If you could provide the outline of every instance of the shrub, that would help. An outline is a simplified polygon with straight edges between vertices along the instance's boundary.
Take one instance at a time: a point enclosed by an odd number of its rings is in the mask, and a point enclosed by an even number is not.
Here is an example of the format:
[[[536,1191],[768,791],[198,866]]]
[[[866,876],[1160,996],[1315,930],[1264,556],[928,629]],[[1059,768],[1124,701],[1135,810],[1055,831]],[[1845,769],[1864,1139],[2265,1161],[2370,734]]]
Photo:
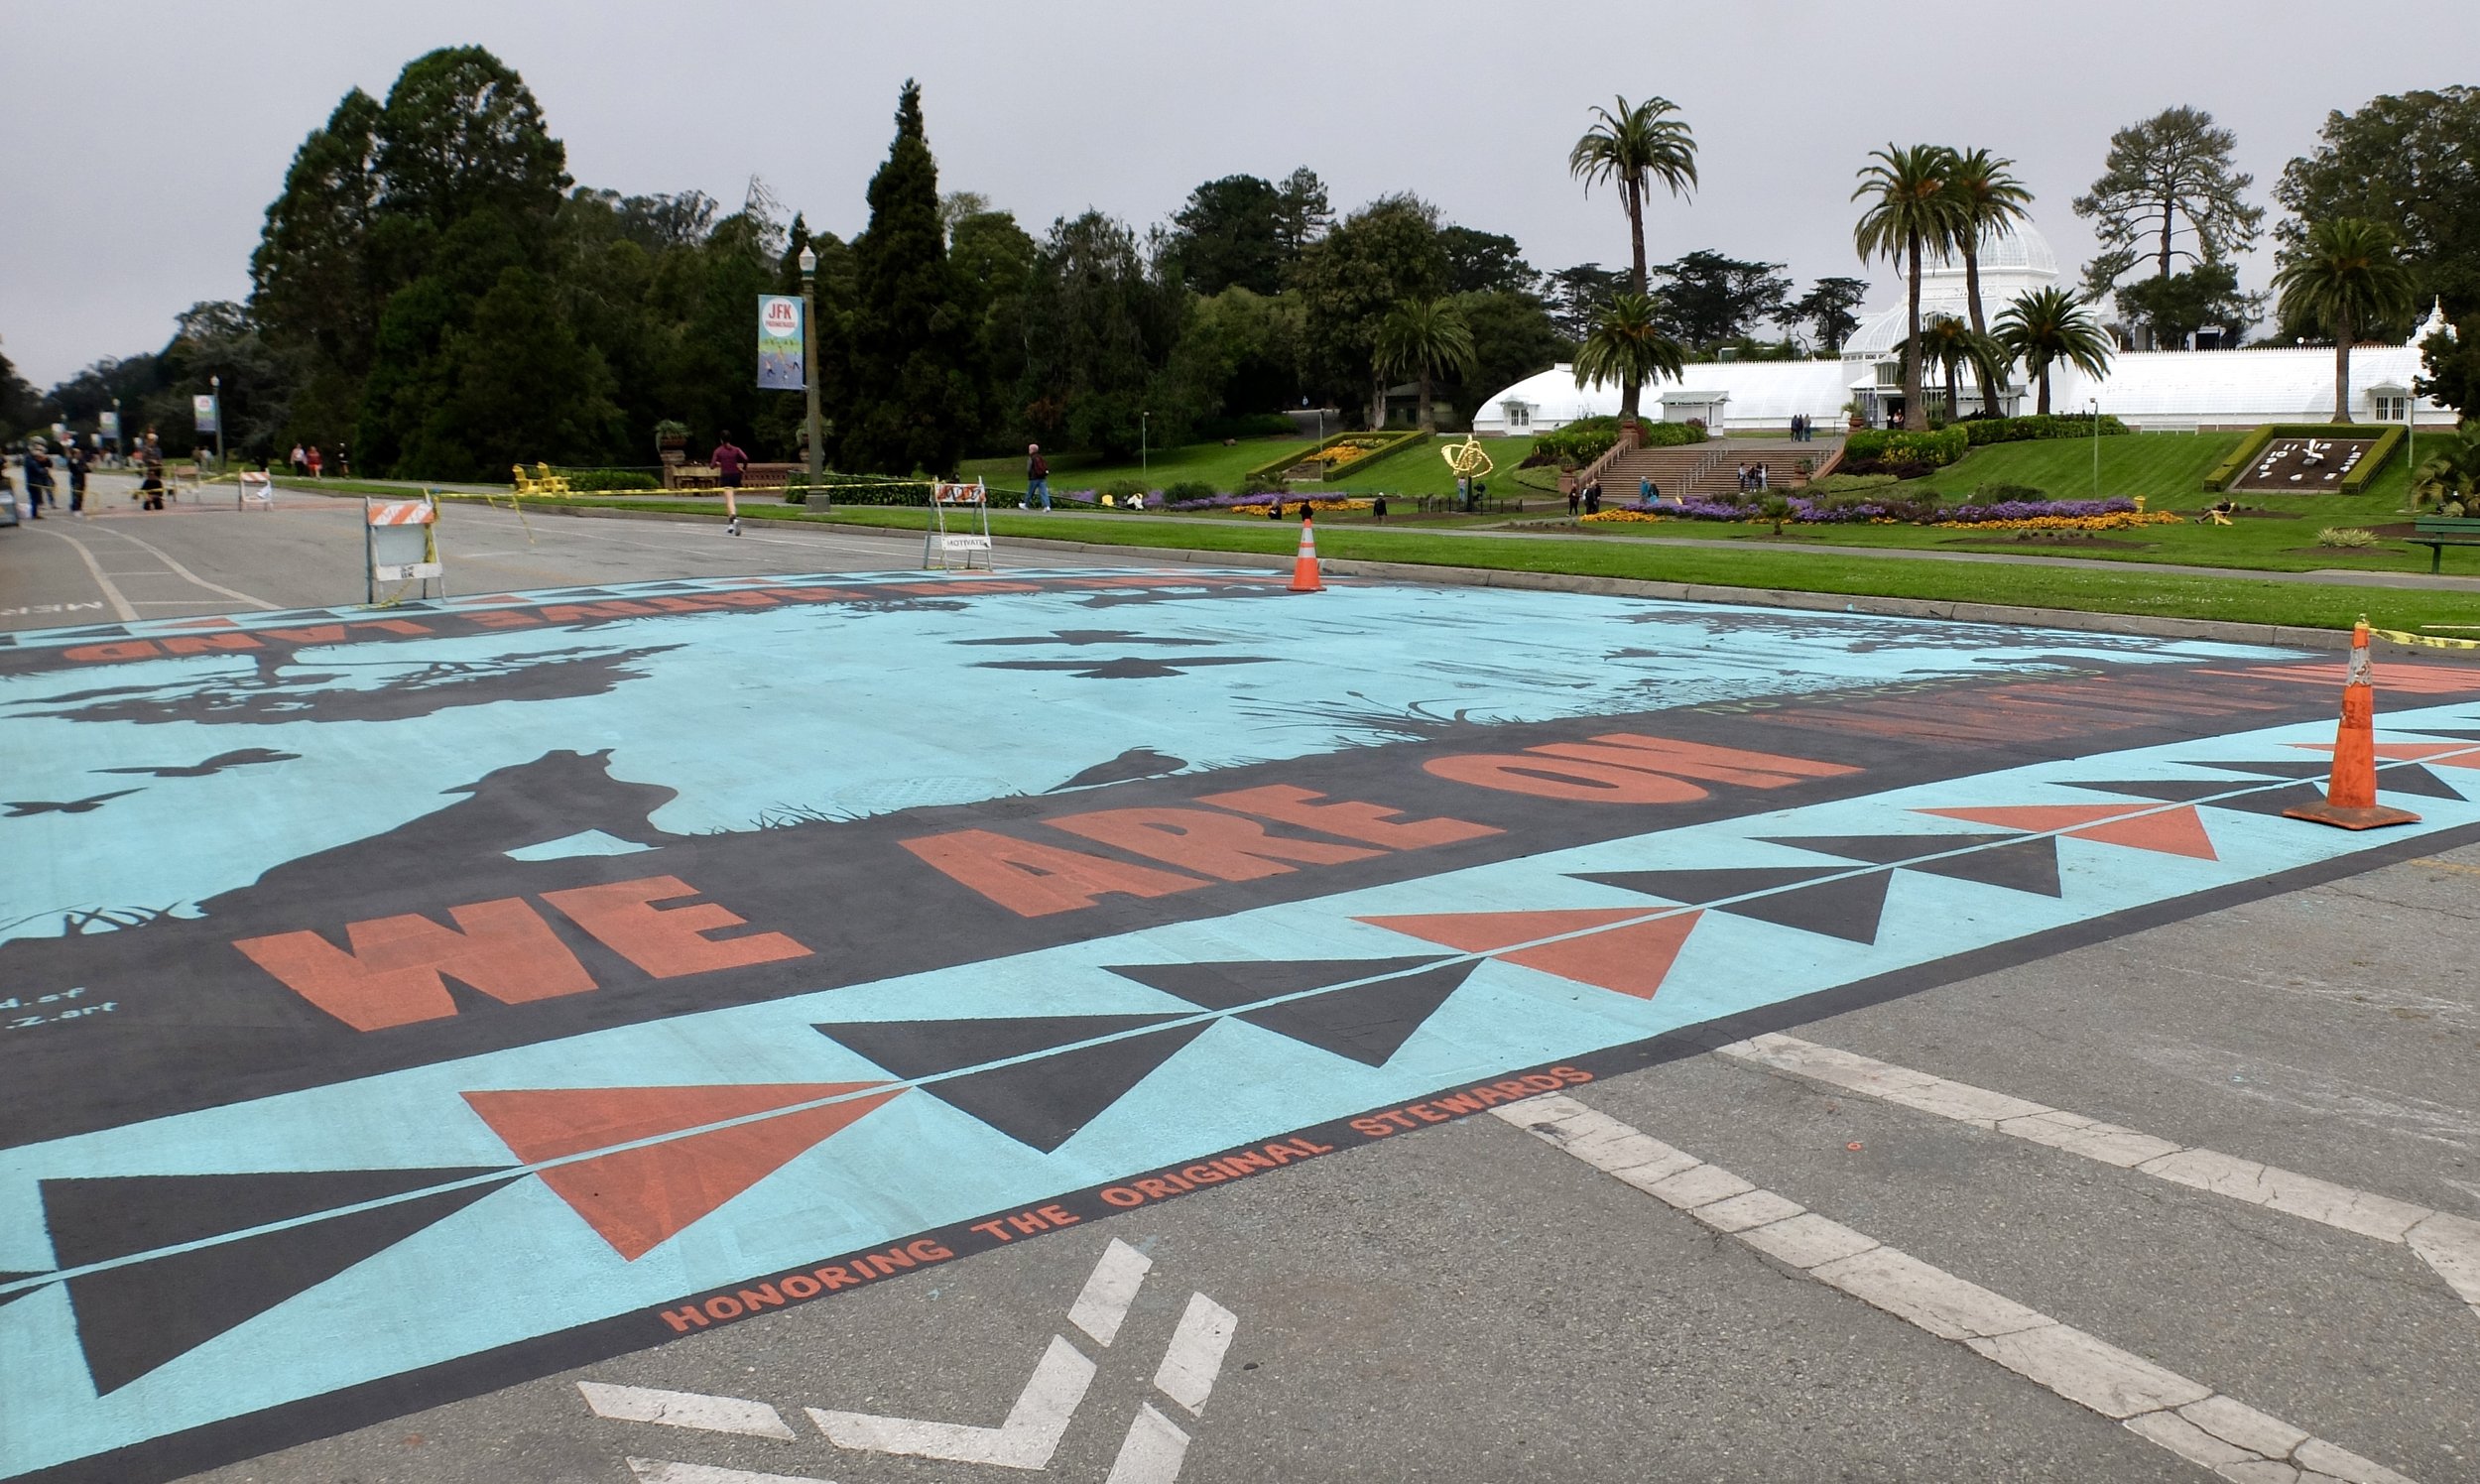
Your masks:
[[[1532,450],[1520,467],[1553,464],[1572,467],[1591,462],[1609,449],[1618,439],[1619,419],[1613,416],[1578,419],[1557,430],[1536,435]],[[1706,430],[1701,421],[1671,423],[1640,420],[1642,447],[1683,446],[1706,440]]]
[[[2319,546],[2332,548],[2357,549],[2373,548],[2379,545],[2380,539],[2374,531],[2363,528],[2325,528],[2318,531],[2317,541]]]
[[[1194,480],[1186,480],[1170,483],[1163,491],[1165,502],[1173,504],[1189,501],[1211,500],[1217,493],[1210,483]]]
[[[1279,494],[1287,491],[1288,485],[1278,476],[1260,473],[1251,473],[1244,481],[1241,493],[1250,495]]]
[[[2012,441],[2094,435],[2093,419],[2088,415],[2028,415],[2023,417],[1972,419],[1958,425],[1965,430],[1969,445],[1975,446]],[[2116,416],[2105,415],[2100,418],[2099,432],[2103,435],[2129,434],[2130,431]]]
[[[1653,422],[1643,424],[1643,447],[1681,446],[1705,441],[1708,436],[1708,429],[1702,420],[1690,419],[1682,423]]]
[[[1862,430],[1849,433],[1844,446],[1846,463],[1862,461],[1878,464],[1918,463],[1939,468],[1960,458],[1969,446],[1967,433],[1962,427],[1953,427],[1924,433],[1892,430]]]
[[[1987,504],[2040,502],[2048,499],[2046,492],[2035,487],[2002,482],[1983,482],[1975,487],[1972,498],[1976,503]]]
[[[661,481],[654,474],[636,470],[600,468],[565,471],[565,476],[572,492],[591,493],[622,491],[648,491],[662,489]]]
[[[1226,438],[1247,438],[1296,435],[1296,425],[1286,415],[1270,413],[1209,419],[1193,425],[1190,434],[1193,438],[1206,441],[1219,441]]]
[[[1131,496],[1148,493],[1147,485],[1141,480],[1123,478],[1107,482],[1097,493],[1109,496],[1117,503],[1124,504]]]
[[[1905,481],[1923,478],[1934,472],[1936,465],[1916,459],[1862,458],[1846,458],[1835,477],[1852,476],[1880,476],[1891,481]]]

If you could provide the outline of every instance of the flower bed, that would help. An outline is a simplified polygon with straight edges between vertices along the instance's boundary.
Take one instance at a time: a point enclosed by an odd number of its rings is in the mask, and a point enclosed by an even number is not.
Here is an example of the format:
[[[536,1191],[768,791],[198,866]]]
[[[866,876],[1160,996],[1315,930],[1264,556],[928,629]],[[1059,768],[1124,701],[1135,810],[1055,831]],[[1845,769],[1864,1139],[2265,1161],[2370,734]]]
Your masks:
[[[2081,501],[2014,501],[1951,507],[1932,512],[1933,519],[1920,519],[1902,508],[1868,501],[1834,503],[1790,496],[1783,521],[1795,524],[1914,524],[1933,527],[2002,530],[2113,530],[2183,522],[2173,513],[2145,510],[2141,501],[2122,497]],[[1772,524],[1774,519],[1758,506],[1697,499],[1683,503],[1635,504],[1583,517],[1585,523],[1650,523],[1668,520]]]
[[[1218,495],[1208,498],[1173,502],[1161,508],[1176,512],[1205,512],[1254,511],[1262,514],[1271,507],[1280,505],[1288,509],[1296,507],[1303,497],[1263,493],[1255,494]],[[1373,505],[1370,497],[1316,496],[1305,499],[1314,512],[1368,510]]]

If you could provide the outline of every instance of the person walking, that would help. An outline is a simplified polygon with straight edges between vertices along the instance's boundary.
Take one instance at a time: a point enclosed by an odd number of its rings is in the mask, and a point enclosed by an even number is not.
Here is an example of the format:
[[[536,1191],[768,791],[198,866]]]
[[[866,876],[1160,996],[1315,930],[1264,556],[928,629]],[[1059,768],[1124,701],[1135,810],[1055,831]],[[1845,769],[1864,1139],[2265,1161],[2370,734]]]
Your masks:
[[[312,445],[308,449],[307,462],[309,476],[314,480],[322,478],[322,455],[318,445]]]
[[[1583,500],[1583,514],[1588,517],[1599,515],[1601,508],[1601,491],[1598,479],[1588,483],[1585,489]]]
[[[1374,521],[1384,524],[1388,515],[1388,504],[1386,494],[1380,491],[1374,496],[1372,511]]]
[[[289,461],[297,476],[307,476],[309,472],[308,456],[303,445],[298,440],[292,449]]]
[[[741,534],[737,511],[737,490],[742,487],[745,468],[749,460],[746,452],[731,441],[729,431],[719,433],[719,440],[710,457],[710,462],[717,472],[717,482],[725,500],[727,516],[726,534],[735,537]]]
[[[1053,508],[1048,484],[1049,468],[1038,443],[1029,443],[1027,470],[1028,487],[1026,500],[1019,508],[1033,509],[1037,501],[1041,510],[1048,512]]]
[[[89,466],[86,452],[72,440],[66,454],[66,475],[69,492],[69,510],[72,515],[84,519],[84,503]]]
[[[1581,486],[1570,485],[1566,494],[1568,509],[1571,518],[1579,513],[1582,496]]]
[[[1643,505],[1651,502],[1654,491],[1654,483],[1649,473],[1640,477],[1639,504]]]

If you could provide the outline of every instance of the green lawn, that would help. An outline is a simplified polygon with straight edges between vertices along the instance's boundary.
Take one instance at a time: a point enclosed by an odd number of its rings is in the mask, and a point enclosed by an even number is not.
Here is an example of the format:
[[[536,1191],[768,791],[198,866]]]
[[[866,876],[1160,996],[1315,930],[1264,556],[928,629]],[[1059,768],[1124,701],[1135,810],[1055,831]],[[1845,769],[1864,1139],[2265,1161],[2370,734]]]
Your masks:
[[[1171,483],[1192,480],[1210,484],[1219,494],[1239,491],[1246,471],[1286,454],[1305,454],[1317,445],[1311,440],[1262,438],[1241,440],[1234,444],[1200,443],[1154,451],[1141,470],[1137,462],[1106,462],[1092,454],[1062,454],[1051,459],[1053,490],[1097,488],[1117,480],[1144,480],[1150,489],[1161,490]],[[1296,493],[1365,493],[1382,490],[1392,495],[1441,495],[1453,492],[1453,477],[1437,448],[1451,435],[1442,435],[1426,447],[1415,445],[1334,482],[1291,486]],[[1020,493],[1025,487],[1023,455],[964,461],[963,478],[985,478],[994,492]],[[1511,472],[1531,452],[1531,437],[1503,437],[1481,440],[1499,470],[1493,480]]]
[[[1572,540],[1503,540],[1448,536],[1331,522],[1319,535],[1320,552],[1330,557],[1610,576],[1770,589],[1893,596],[2329,628],[2345,628],[2363,611],[2382,628],[2480,623],[2480,593],[2355,587],[2167,573],[2136,568],[2124,572],[2015,564],[1952,562],[1839,556],[1830,548],[1758,546],[1742,552],[1581,536]],[[1292,553],[1298,538],[1292,524],[1034,515],[994,511],[993,534],[1212,552]],[[745,511],[754,518],[843,523],[901,530],[922,530],[926,513],[916,509],[848,507],[817,515],[789,506]],[[712,503],[587,499],[575,501],[715,515]]]

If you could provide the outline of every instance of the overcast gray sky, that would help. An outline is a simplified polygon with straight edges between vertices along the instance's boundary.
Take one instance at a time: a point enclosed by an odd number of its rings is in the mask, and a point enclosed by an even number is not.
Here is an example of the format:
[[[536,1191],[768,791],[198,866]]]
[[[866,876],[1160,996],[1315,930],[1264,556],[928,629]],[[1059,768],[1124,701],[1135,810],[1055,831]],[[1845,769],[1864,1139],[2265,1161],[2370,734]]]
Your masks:
[[[1660,201],[1648,226],[1657,261],[1699,247],[1786,263],[1800,280],[1855,272],[1848,191],[1868,150],[1892,140],[1983,145],[2012,158],[2036,194],[2035,219],[2071,275],[2092,246],[2067,202],[2097,177],[2110,131],[2174,103],[2203,106],[2236,132],[2261,201],[2286,161],[2309,147],[2327,111],[2410,88],[2479,80],[2480,4],[2330,7],[2282,0],[1871,5],[1761,0],[1714,3],[1215,3],[684,4],[682,0],[424,0],[421,4],[0,0],[13,64],[0,91],[0,198],[11,203],[0,255],[0,347],[41,387],[97,358],[160,348],[175,313],[198,300],[245,297],[249,253],[294,150],[351,85],[382,96],[403,62],[435,46],[480,43],[520,71],[538,96],[578,182],[634,193],[698,188],[736,204],[753,172],[813,222],[848,236],[865,223],[864,185],[884,154],[901,79],[920,77],[943,188],[981,190],[1034,230],[1090,204],[1143,225],[1166,217],[1199,181],[1241,171],[1274,179],[1307,163],[1344,209],[1391,190],[1414,189],[1463,224],[1516,236],[1537,268],[1626,260],[1625,220],[1607,190],[1586,198],[1562,168],[1590,104],[1656,92],[1677,101],[1699,140],[1702,186],[1691,202]]]

